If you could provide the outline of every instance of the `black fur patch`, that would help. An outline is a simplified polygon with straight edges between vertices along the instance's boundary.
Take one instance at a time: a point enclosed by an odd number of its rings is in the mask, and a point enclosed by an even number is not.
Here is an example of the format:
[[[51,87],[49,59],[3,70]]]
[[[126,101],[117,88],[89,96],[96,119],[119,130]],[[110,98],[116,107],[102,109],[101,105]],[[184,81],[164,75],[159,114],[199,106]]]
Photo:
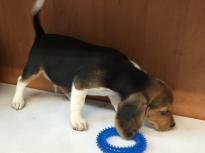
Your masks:
[[[80,88],[106,87],[118,92],[124,99],[132,93],[142,89],[145,85],[147,81],[148,77],[144,72],[134,67],[127,57],[115,49],[98,46],[81,41],[74,38],[64,36],[48,34],[36,40],[31,50],[29,58],[24,70],[23,78],[28,78],[39,71],[42,68],[54,84],[70,89],[73,82],[75,78]]]

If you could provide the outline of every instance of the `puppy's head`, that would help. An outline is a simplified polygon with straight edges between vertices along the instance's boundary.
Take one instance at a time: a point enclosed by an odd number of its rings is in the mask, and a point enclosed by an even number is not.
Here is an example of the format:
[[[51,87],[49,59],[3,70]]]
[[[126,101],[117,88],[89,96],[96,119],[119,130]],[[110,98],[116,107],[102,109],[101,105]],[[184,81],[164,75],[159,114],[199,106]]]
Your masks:
[[[175,126],[175,124],[173,116],[171,109],[171,106],[173,102],[173,96],[171,91],[165,83],[157,78],[151,77],[150,80],[149,84],[144,93],[148,102],[148,107],[147,112],[146,119],[150,126],[154,128],[159,131],[165,131],[169,130]]]
[[[116,128],[119,134],[124,138],[128,139],[133,137],[143,124],[145,120],[147,120],[151,127],[152,127],[160,131],[163,131],[171,129],[175,125],[172,113],[170,107],[172,103],[173,99],[172,93],[165,83],[160,80],[156,79],[157,78],[150,77],[148,85],[145,88],[142,92],[137,92],[130,95],[129,97],[119,104],[118,109],[116,116],[115,122]]]
[[[147,119],[148,125],[149,125],[155,129],[159,131],[166,131],[172,129],[175,125],[174,119],[171,111],[170,106],[166,106],[157,108],[149,109],[147,115]]]

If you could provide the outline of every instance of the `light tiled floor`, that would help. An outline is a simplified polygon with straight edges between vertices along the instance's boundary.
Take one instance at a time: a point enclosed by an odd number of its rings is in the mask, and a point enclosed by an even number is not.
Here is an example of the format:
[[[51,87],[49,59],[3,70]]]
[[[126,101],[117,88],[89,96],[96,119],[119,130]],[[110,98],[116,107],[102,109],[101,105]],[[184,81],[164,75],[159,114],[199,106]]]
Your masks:
[[[61,95],[55,95],[55,94],[43,91],[31,89],[26,89],[25,96],[24,96],[27,103],[26,107],[20,111],[16,111],[10,108],[10,103],[14,92],[15,86],[6,84],[0,84],[0,153],[100,153],[100,151],[96,145],[96,135],[104,128],[113,125],[115,113],[110,105],[97,102],[95,103],[89,102],[85,105],[83,114],[89,124],[89,130],[85,132],[78,132],[71,129],[69,122],[69,101]],[[168,132],[158,132],[152,129],[144,127],[140,130],[146,137],[148,141],[148,147],[145,153],[205,153],[205,121],[176,116],[177,127],[173,130]],[[129,143],[114,137],[112,140],[113,144],[120,144],[124,143],[129,144]]]

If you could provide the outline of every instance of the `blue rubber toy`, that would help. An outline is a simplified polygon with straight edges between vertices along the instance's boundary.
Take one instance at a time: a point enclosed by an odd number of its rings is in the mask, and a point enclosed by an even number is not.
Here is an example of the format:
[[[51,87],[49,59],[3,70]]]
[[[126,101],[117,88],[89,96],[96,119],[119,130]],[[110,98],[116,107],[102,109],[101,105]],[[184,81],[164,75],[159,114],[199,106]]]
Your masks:
[[[116,136],[120,136],[114,127],[110,127],[110,128],[105,129],[100,132],[97,137],[97,144],[99,148],[100,148],[103,153],[142,153],[146,150],[147,144],[145,137],[142,134],[138,133],[131,139],[135,141],[135,144],[127,147],[124,147],[114,146],[108,143],[107,140],[109,137]]]

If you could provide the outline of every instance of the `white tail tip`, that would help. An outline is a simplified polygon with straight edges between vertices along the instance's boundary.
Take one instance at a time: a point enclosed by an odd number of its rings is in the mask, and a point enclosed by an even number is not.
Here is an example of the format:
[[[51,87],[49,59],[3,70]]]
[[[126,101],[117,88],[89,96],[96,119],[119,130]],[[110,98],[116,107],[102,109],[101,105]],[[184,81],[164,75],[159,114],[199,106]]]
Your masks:
[[[34,16],[37,12],[38,14],[38,12],[42,7],[45,1],[46,0],[36,0],[36,1],[33,8],[32,13]]]

